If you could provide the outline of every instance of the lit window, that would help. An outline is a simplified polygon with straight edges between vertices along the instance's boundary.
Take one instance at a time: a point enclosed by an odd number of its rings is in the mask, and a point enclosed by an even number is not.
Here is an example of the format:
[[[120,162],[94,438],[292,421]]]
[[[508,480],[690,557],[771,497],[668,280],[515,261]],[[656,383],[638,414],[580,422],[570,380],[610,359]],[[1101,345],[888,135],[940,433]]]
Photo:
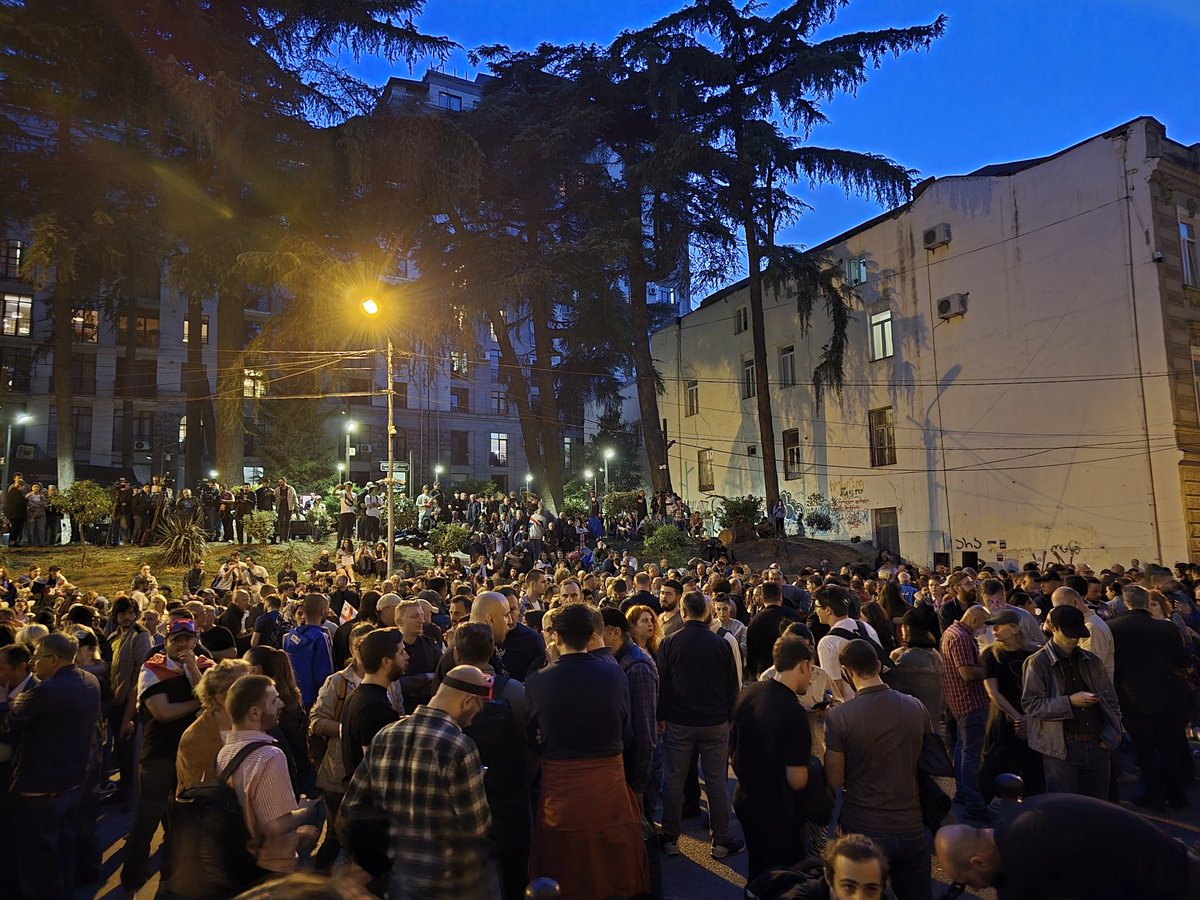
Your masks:
[[[244,369],[243,392],[243,398],[259,399],[266,396],[266,379],[265,374],[262,370],[254,369]]]
[[[92,308],[81,308],[73,311],[72,318],[72,336],[74,341],[80,343],[98,343],[99,311]]]
[[[508,467],[508,435],[505,433],[493,433],[490,434],[489,449],[489,464],[493,467]]]
[[[22,337],[31,335],[31,319],[32,297],[27,295],[11,294],[3,294],[3,318],[2,333],[6,336],[18,336]]]
[[[889,407],[869,411],[869,431],[871,466],[877,467],[896,464],[896,454],[894,430],[894,419],[893,408]]]
[[[128,316],[122,316],[118,317],[118,328],[122,341],[127,342],[132,340],[135,346],[141,348],[159,348],[159,327],[160,321],[158,312],[142,312],[135,317],[132,335],[130,333]]]
[[[884,310],[884,311],[872,314],[869,319],[871,347],[871,357],[873,361],[888,358],[893,355],[892,310]]]
[[[750,399],[756,397],[756,372],[754,360],[751,358],[744,361],[743,366],[741,389],[741,395],[742,399]]]
[[[779,355],[780,387],[788,387],[796,384],[796,377],[795,354],[794,345],[789,345],[779,349]]]
[[[748,308],[744,306],[736,309],[734,316],[734,333],[739,334],[748,330],[749,325],[748,312]]]
[[[452,376],[463,378],[467,377],[468,371],[468,355],[466,351],[453,350],[450,355],[451,371]]]
[[[16,239],[7,239],[0,249],[3,253],[0,257],[0,276],[7,280],[16,280],[21,276],[19,271],[23,260],[24,243]]]
[[[201,343],[208,346],[209,340],[209,318],[206,314],[201,317],[200,333],[201,335]],[[183,332],[182,343],[189,343],[189,330],[190,322],[186,317],[183,322]]]
[[[698,380],[687,381],[686,394],[686,416],[690,417],[698,414],[699,410],[699,389]]]
[[[564,447],[563,451],[564,457],[564,470],[570,473],[573,469],[573,445],[571,437],[564,437]]]
[[[702,492],[711,492],[715,490],[715,485],[713,471],[713,449],[702,449],[698,451],[698,489]]]

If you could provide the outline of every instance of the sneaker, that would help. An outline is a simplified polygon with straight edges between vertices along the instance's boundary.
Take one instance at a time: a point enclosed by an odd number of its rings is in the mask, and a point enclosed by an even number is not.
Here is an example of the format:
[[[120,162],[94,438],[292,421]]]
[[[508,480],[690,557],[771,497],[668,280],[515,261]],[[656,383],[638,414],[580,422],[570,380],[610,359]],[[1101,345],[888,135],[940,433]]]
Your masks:
[[[665,856],[675,857],[680,855],[680,851],[677,844],[677,839],[666,838],[664,837],[660,843],[660,849]]]
[[[711,851],[711,855],[713,859],[722,859],[740,853],[744,848],[744,842],[740,840],[728,838],[722,841],[713,840]]]

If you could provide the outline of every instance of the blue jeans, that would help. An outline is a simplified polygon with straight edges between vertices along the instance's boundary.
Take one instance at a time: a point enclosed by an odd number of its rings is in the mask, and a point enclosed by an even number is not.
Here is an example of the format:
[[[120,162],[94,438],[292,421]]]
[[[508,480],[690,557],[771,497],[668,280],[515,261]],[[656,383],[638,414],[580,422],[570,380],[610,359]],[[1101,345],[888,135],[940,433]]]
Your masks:
[[[662,833],[666,837],[675,841],[681,833],[681,817],[685,782],[691,761],[699,753],[709,811],[709,823],[713,841],[723,841],[727,838],[730,818],[730,805],[726,786],[727,782],[729,725],[724,723],[712,726],[687,726],[668,722],[664,740],[666,765],[666,782],[663,801]]]
[[[986,811],[980,788],[980,775],[982,754],[988,711],[984,708],[957,719],[957,734],[953,752],[956,786],[956,799],[963,803],[968,814],[981,815]]]
[[[1075,793],[1104,800],[1108,798],[1111,761],[1111,753],[1098,742],[1084,742],[1067,740],[1067,756],[1065,760],[1043,755],[1046,787],[1047,793]]]
[[[13,796],[13,821],[20,824],[13,831],[17,860],[17,878],[21,896],[53,900],[70,898],[73,894],[76,851],[75,846],[79,812],[84,788],[78,787],[55,797],[27,797],[17,794]]]
[[[879,847],[889,861],[891,886],[897,900],[932,900],[931,877],[931,859],[928,832],[923,829],[919,832],[895,834],[865,832]]]

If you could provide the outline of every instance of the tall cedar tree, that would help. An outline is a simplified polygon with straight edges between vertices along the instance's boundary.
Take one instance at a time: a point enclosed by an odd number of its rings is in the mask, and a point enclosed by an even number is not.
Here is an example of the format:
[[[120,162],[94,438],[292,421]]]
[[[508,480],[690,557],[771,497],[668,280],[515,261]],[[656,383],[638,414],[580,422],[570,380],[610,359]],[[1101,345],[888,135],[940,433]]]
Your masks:
[[[926,47],[944,32],[944,16],[928,25],[817,38],[817,32],[831,25],[848,0],[796,0],[770,16],[760,15],[761,2],[738,6],[728,0],[699,0],[643,29],[619,40],[622,56],[652,74],[662,93],[679,102],[678,112],[699,137],[705,151],[693,173],[713,192],[725,220],[738,232],[745,253],[755,368],[757,409],[767,508],[779,497],[779,478],[763,311],[763,288],[797,289],[800,320],[806,330],[815,304],[822,301],[835,329],[812,378],[818,401],[824,388],[840,388],[848,317],[848,291],[838,279],[799,251],[776,243],[776,232],[799,216],[805,205],[789,192],[789,185],[834,183],[888,205],[908,197],[914,173],[881,156],[807,144],[812,128],[827,121],[821,106],[842,93],[854,93],[885,56]]]

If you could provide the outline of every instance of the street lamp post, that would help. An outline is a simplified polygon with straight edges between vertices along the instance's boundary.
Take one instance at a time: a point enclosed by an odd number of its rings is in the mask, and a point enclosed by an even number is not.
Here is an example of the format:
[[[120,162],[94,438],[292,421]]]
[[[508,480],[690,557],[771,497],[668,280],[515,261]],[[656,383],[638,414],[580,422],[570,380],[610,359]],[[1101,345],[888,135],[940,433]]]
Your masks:
[[[526,501],[528,501],[531,495],[531,485],[533,478],[532,473],[527,473],[525,476],[525,489]]]
[[[604,463],[605,494],[607,495],[610,491],[609,486],[609,462],[615,455],[615,451],[611,448],[606,448],[603,453]]]
[[[10,480],[11,464],[11,437],[14,424],[20,425],[24,425],[32,421],[32,416],[26,413],[21,413],[13,419],[9,419],[7,424],[4,454],[4,470],[3,475],[4,489],[6,490]]]
[[[356,423],[349,420],[346,424],[346,451],[345,468],[347,480],[350,480],[351,462],[351,441],[352,435],[356,428]]]
[[[387,519],[387,538],[386,575],[390,579],[393,573],[394,561],[395,532],[394,497],[394,439],[396,431],[394,423],[394,398],[393,343],[389,335],[386,344],[386,382],[387,416],[387,476],[385,481],[387,493],[386,515]],[[367,298],[362,301],[361,306],[365,314],[371,317],[376,316],[380,310],[378,303],[372,298]]]

